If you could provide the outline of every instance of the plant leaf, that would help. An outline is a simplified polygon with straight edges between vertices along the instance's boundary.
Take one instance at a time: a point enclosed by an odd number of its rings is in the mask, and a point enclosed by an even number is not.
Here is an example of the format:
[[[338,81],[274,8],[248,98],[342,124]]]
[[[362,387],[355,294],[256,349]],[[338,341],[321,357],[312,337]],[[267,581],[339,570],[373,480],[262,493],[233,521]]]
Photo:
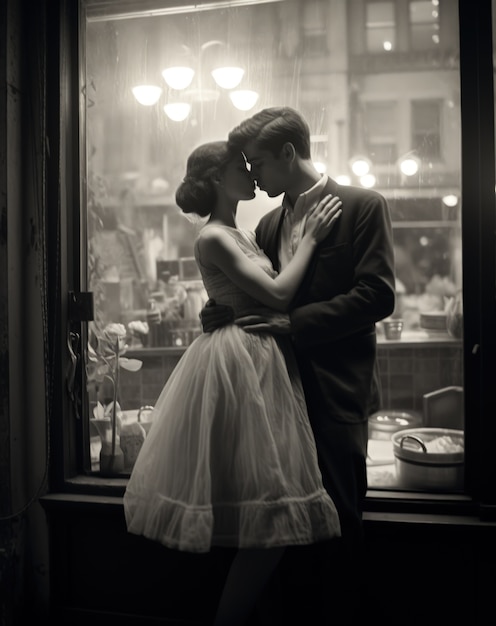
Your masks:
[[[129,371],[134,372],[140,370],[142,366],[142,361],[141,361],[137,359],[131,359],[124,357],[119,358],[119,363],[122,368]]]

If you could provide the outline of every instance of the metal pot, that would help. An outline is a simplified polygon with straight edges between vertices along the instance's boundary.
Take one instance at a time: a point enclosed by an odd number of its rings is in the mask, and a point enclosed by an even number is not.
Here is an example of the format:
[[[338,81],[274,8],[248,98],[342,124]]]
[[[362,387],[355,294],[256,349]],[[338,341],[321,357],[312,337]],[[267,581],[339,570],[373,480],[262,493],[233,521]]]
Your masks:
[[[430,491],[462,491],[464,482],[464,434],[462,430],[434,428],[406,429],[393,435],[392,438],[398,486],[407,489]],[[438,442],[447,444],[444,448],[432,449]]]
[[[390,440],[392,435],[403,430],[420,427],[422,423],[422,418],[420,414],[413,411],[390,410],[387,409],[373,413],[368,420],[368,433],[369,439],[378,440]]]

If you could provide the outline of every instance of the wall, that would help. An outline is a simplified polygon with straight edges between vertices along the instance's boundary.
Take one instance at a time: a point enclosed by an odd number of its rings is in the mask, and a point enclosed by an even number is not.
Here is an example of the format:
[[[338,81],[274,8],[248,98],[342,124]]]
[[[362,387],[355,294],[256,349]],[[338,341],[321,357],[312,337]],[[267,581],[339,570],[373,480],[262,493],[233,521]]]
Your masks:
[[[180,553],[165,549],[161,545],[126,532],[121,500],[117,498],[78,499],[54,495],[43,501],[51,520],[52,552],[54,567],[51,624],[70,624],[74,626],[141,626],[145,624],[167,626],[209,626],[222,585],[233,554],[230,550],[218,550],[202,555]],[[441,516],[389,515],[387,521],[372,512],[365,515],[366,547],[366,569],[356,574],[365,584],[365,623],[379,623],[383,626],[438,626],[450,624],[468,624],[472,626],[489,626],[494,624],[493,598],[496,581],[496,554],[495,527],[478,523],[467,518],[457,523],[454,517],[449,522]],[[304,618],[299,619],[297,598],[292,598],[292,615],[285,615],[280,622],[275,615],[273,626],[283,626],[293,622],[306,626]]]
[[[21,618],[27,605],[41,616],[48,601],[48,548],[45,517],[37,498],[45,490],[46,472],[48,462],[45,407],[45,347],[43,339],[43,285],[44,176],[42,155],[45,151],[44,107],[42,101],[44,90],[44,3],[29,4],[27,11],[23,1],[9,0],[0,4],[0,303],[0,596],[0,624],[14,623]]]

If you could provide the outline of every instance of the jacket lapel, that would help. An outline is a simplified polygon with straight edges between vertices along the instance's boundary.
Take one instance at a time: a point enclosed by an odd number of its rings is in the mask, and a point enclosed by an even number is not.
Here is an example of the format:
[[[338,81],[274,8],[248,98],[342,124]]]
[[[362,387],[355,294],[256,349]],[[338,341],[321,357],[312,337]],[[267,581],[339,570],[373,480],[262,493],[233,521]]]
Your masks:
[[[280,236],[284,214],[284,210],[281,205],[268,215],[266,220],[263,220],[264,224],[263,228],[257,232],[257,238],[260,246],[272,262],[274,269],[280,270],[279,252]],[[329,178],[321,195],[321,198],[329,194],[336,195],[337,191],[337,184],[333,179]],[[307,274],[311,274],[311,270],[316,262],[316,254],[311,263]]]

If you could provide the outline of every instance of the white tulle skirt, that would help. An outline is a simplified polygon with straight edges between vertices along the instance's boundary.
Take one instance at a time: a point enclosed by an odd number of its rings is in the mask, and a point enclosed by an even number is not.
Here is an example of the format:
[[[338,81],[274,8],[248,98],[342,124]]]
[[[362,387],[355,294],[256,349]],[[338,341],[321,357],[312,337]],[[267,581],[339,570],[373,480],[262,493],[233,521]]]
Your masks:
[[[276,339],[269,335],[249,334],[233,325],[198,337],[186,351],[168,380],[155,406],[152,426],[136,461],[124,497],[125,514],[128,531],[157,541],[168,547],[189,552],[206,552],[213,546],[248,548],[314,543],[340,535],[339,519],[334,504],[323,487],[313,436],[306,412],[303,392],[294,359],[285,339]]]

